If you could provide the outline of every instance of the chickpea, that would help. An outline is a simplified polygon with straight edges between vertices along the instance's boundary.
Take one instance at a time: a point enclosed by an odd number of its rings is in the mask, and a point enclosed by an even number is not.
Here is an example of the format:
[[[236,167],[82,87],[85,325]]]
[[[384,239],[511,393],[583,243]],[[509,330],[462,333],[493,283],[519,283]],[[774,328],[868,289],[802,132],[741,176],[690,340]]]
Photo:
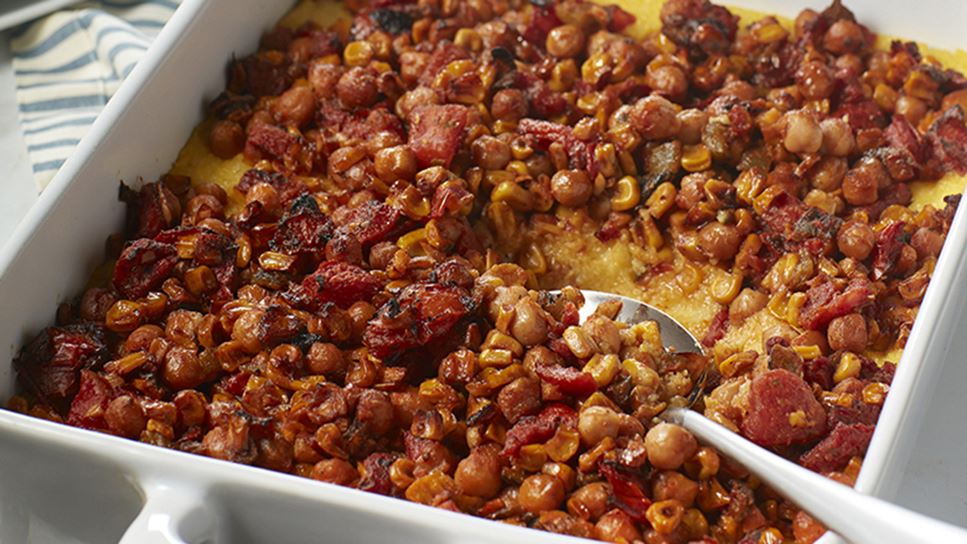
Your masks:
[[[842,191],[844,199],[850,204],[857,206],[871,205],[877,201],[879,188],[886,185],[889,181],[888,173],[880,161],[876,159],[862,161],[847,172],[842,183]]]
[[[147,351],[154,340],[164,336],[164,330],[160,327],[156,325],[142,325],[131,332],[125,340],[124,343],[123,353],[128,354],[140,351]]]
[[[535,474],[525,479],[520,487],[518,495],[518,502],[523,509],[535,515],[551,510],[557,510],[565,497],[565,488],[563,483],[558,477],[546,474]]]
[[[606,438],[614,438],[618,436],[620,428],[620,417],[615,411],[609,408],[601,406],[592,406],[582,410],[579,417],[578,424],[578,430],[582,443],[587,447],[592,447],[596,445]]]
[[[502,487],[501,474],[501,465],[498,452],[490,446],[482,446],[476,448],[457,465],[454,478],[458,487],[467,495],[489,499],[495,497],[500,491]]]
[[[533,346],[541,344],[546,341],[548,333],[548,324],[539,305],[528,296],[519,300],[515,306],[515,315],[510,328],[511,334],[522,344],[526,346]]]
[[[698,492],[698,484],[679,472],[671,471],[661,471],[655,479],[652,485],[652,497],[654,501],[672,500],[676,500],[687,508],[693,504]]]
[[[819,13],[812,9],[806,8],[799,13],[796,18],[794,23],[795,29],[795,34],[797,37],[802,36],[810,31],[818,21],[820,17]]]
[[[642,537],[634,522],[626,513],[619,509],[613,509],[601,517],[595,526],[598,538],[604,541],[611,542],[632,542],[641,541]]]
[[[379,178],[386,182],[390,183],[399,180],[412,180],[418,171],[418,166],[415,153],[407,146],[403,145],[387,147],[380,150],[375,154],[374,161],[374,167]]]
[[[622,346],[620,331],[614,321],[598,315],[591,315],[581,327],[593,341],[596,346],[599,353],[608,354],[617,353]]]
[[[834,157],[846,157],[851,154],[855,144],[855,139],[851,128],[847,122],[841,118],[831,118],[823,120],[820,125],[823,134],[822,147],[822,153],[826,155],[831,155]]]
[[[897,100],[895,108],[895,113],[900,116],[905,118],[909,122],[915,126],[923,119],[927,112],[928,108],[925,102],[918,98],[905,95],[901,95]]]
[[[678,137],[683,144],[690,145],[699,143],[701,140],[702,133],[708,121],[708,114],[702,110],[692,108],[683,110],[677,114],[679,120],[681,125]]]
[[[256,201],[261,204],[263,213],[271,217],[276,217],[281,214],[281,200],[277,190],[271,185],[267,183],[261,182],[250,187],[246,194],[246,205]]]
[[[640,100],[633,105],[629,113],[629,119],[633,128],[646,140],[663,140],[676,137],[681,128],[681,122],[678,117],[675,105],[667,99],[657,95],[651,95]]]
[[[178,346],[174,346],[167,351],[164,362],[163,377],[166,384],[175,390],[188,389],[193,389],[205,382],[210,374],[210,370],[200,359],[195,350]]]
[[[475,139],[471,145],[471,151],[474,162],[483,169],[488,170],[500,170],[506,167],[512,158],[510,146],[498,138],[489,135],[485,135]]]
[[[700,249],[709,257],[721,262],[727,261],[733,258],[737,252],[742,239],[736,227],[714,221],[707,224],[700,229],[698,233],[698,241]]]
[[[551,191],[554,198],[562,205],[569,207],[580,207],[587,203],[591,196],[593,188],[588,174],[582,170],[561,170],[555,173],[551,181]]]
[[[688,89],[688,78],[683,70],[677,66],[673,65],[664,65],[646,71],[645,82],[654,92],[672,98],[679,98],[684,96]]]
[[[271,109],[277,120],[284,125],[299,128],[314,118],[316,107],[316,101],[313,91],[307,86],[297,86],[291,88],[278,97],[272,105]]]
[[[863,28],[855,22],[845,19],[840,19],[831,25],[827,31],[823,39],[823,45],[826,50],[837,55],[848,53],[858,53],[862,51],[869,45],[866,34]]]
[[[744,288],[729,305],[729,318],[732,323],[739,324],[765,307],[768,302],[769,298],[766,294],[750,288]]]
[[[219,158],[227,160],[233,157],[242,151],[246,142],[245,132],[239,123],[229,120],[219,120],[214,123],[211,128],[209,133],[208,142],[209,148],[213,154]]]
[[[858,261],[863,261],[869,256],[875,244],[876,236],[871,227],[863,223],[852,221],[842,225],[837,235],[837,246],[842,254]]]
[[[677,470],[688,459],[694,455],[698,448],[697,442],[691,433],[679,425],[668,423],[660,423],[648,431],[645,438],[645,444],[648,454],[649,461],[654,467],[664,470]]]
[[[789,152],[799,154],[811,154],[819,151],[823,142],[823,134],[819,124],[812,113],[802,110],[787,112],[784,117],[785,129],[784,146]]]
[[[137,439],[146,426],[146,419],[141,405],[130,395],[122,395],[110,401],[104,415],[105,421],[112,432],[120,436]]]
[[[431,105],[440,104],[442,100],[441,96],[434,90],[428,87],[416,87],[418,88],[406,92],[396,101],[395,112],[401,119],[407,119],[412,111],[416,106],[431,104]]]
[[[354,67],[342,75],[337,82],[336,91],[338,98],[348,107],[367,107],[375,103],[379,94],[378,82],[374,71],[363,67]]]
[[[825,63],[816,61],[802,63],[796,73],[796,85],[803,97],[808,100],[821,100],[827,98],[833,93],[835,86],[835,80],[831,71]]]
[[[216,197],[209,194],[200,194],[193,197],[187,202],[185,214],[183,219],[187,219],[192,225],[196,225],[209,218],[213,218],[220,219],[224,217],[224,204]]]
[[[609,490],[607,484],[599,481],[584,485],[573,492],[567,502],[567,508],[568,512],[575,516],[588,521],[595,521],[603,515],[607,509],[610,496]]]
[[[856,353],[861,353],[866,347],[868,340],[868,332],[865,318],[861,314],[853,313],[833,319],[828,326],[827,335],[829,345],[831,349],[850,351]]]
[[[326,375],[331,376],[340,374],[345,372],[348,364],[342,352],[338,347],[331,343],[315,342],[311,346],[306,358],[307,368],[312,374],[319,375]]]
[[[841,186],[843,178],[848,169],[848,163],[846,159],[837,157],[831,157],[825,156],[809,171],[809,178],[811,185],[815,188],[825,192],[831,192],[836,190]]]
[[[558,58],[569,58],[576,57],[583,52],[585,43],[585,37],[583,31],[577,26],[570,24],[565,24],[551,29],[546,38],[546,50],[552,55]]]
[[[944,241],[943,235],[926,227],[921,227],[912,235],[910,244],[916,252],[919,259],[938,256],[942,248]]]
[[[517,89],[504,89],[497,92],[493,97],[491,105],[491,114],[495,119],[508,122],[517,122],[527,114],[528,110],[528,105],[527,100],[523,92]]]
[[[344,486],[349,486],[359,478],[359,474],[355,468],[345,460],[335,458],[321,460],[314,465],[311,471],[311,477],[317,480]]]

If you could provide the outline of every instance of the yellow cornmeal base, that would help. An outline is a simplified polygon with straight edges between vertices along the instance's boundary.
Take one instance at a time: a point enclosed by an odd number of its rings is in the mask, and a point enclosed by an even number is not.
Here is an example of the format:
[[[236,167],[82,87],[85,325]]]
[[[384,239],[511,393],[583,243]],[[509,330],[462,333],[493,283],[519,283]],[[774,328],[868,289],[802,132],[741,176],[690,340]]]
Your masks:
[[[595,238],[592,228],[582,221],[564,222],[571,225],[558,235],[540,237],[539,245],[548,261],[550,271],[541,281],[544,287],[557,287],[568,282],[584,288],[616,293],[646,301],[666,311],[699,337],[703,336],[713,318],[721,307],[711,296],[711,287],[727,273],[712,265],[694,266],[703,277],[697,288],[687,294],[682,290],[684,260],[677,258],[674,270],[652,277],[644,287],[635,282],[648,268],[635,257],[630,243],[620,240],[604,243]],[[210,153],[206,142],[209,125],[205,122],[194,131],[172,168],[171,173],[190,176],[194,183],[214,182],[225,188],[231,199],[229,213],[241,208],[241,195],[232,189],[243,173],[251,167],[239,156],[229,160],[221,160]],[[789,325],[765,309],[748,318],[740,327],[733,327],[717,345],[717,352],[724,353],[745,350],[761,350],[765,338],[793,330]],[[332,0],[302,0],[280,23],[294,29],[309,20],[326,27],[347,16],[347,10]],[[948,175],[937,182],[919,182],[911,184],[913,198],[912,209],[917,210],[928,204],[943,207],[943,197],[964,191],[965,176]],[[614,3],[636,16],[636,22],[627,32],[639,39],[660,29],[659,13],[663,0],[598,0],[604,3]],[[963,51],[944,51],[921,46],[921,51],[936,58],[948,67],[967,72],[967,54]],[[730,10],[741,17],[743,26],[762,17],[761,13],[739,8]],[[885,353],[867,353],[878,361],[899,361],[901,349]],[[877,47],[887,48],[892,38],[880,36]],[[789,27],[792,21],[779,17],[780,22]]]

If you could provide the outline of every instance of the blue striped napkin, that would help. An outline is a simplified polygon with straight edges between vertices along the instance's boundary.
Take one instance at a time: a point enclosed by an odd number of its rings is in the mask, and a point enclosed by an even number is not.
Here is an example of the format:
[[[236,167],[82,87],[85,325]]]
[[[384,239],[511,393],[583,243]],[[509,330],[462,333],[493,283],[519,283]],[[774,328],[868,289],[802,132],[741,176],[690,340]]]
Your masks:
[[[179,4],[180,0],[104,0],[99,2],[86,2],[69,9],[57,12],[20,27],[11,39],[11,46],[21,124],[36,183],[43,189],[73,150],[122,81],[127,76]]]

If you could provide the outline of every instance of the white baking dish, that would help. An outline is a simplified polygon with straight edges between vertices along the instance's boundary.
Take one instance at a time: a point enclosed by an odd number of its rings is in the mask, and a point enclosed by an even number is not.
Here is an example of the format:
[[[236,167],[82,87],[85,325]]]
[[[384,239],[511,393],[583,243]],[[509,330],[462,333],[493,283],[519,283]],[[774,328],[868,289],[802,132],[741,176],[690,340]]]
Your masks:
[[[0,411],[0,543],[43,542],[98,543],[122,540],[127,543],[328,542],[568,542],[574,539],[531,531],[282,474],[198,457]],[[56,305],[80,291],[89,273],[102,259],[104,238],[120,228],[125,210],[115,197],[119,180],[152,179],[166,171],[194,126],[202,119],[204,102],[224,87],[224,64],[231,55],[255,50],[261,30],[271,27],[291,3],[268,0],[186,0],[170,22],[0,254],[0,400],[11,396],[15,384],[10,362],[26,340],[53,320]],[[967,235],[967,219],[963,208],[957,215],[902,360],[857,485],[860,490],[903,503],[962,524],[967,523],[967,472],[957,462],[967,456],[960,410],[952,404],[963,397],[967,368],[948,354],[965,341],[956,334],[967,291],[960,286]],[[856,0],[849,5],[876,30],[950,47],[966,44],[958,26],[965,18],[966,4],[924,0],[914,7],[899,1]],[[804,5],[798,2],[750,0],[738,4],[792,15]],[[934,389],[949,391],[949,402],[933,394]],[[933,456],[923,464],[921,451]]]

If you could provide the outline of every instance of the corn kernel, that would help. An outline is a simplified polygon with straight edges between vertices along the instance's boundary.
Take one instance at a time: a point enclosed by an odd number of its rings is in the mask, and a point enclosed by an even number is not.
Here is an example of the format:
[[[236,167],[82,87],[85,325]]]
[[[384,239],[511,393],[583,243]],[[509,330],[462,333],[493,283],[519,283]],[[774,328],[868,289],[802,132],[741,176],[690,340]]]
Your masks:
[[[397,246],[402,249],[412,254],[417,251],[422,251],[419,245],[426,240],[426,232],[425,228],[418,228],[400,237],[397,241]]]
[[[516,138],[511,143],[511,153],[514,159],[523,161],[531,156],[534,152],[533,147],[532,149],[523,138]]]
[[[684,295],[689,295],[695,292],[704,280],[705,274],[702,268],[695,266],[689,262],[685,262],[675,280]]]
[[[664,182],[656,188],[646,201],[646,205],[650,213],[654,218],[659,219],[663,217],[673,206],[677,194],[677,190],[673,184],[669,182]]]
[[[594,86],[601,82],[611,72],[613,62],[611,56],[606,53],[597,53],[590,56],[583,64],[581,70],[582,80]]]
[[[460,28],[457,32],[454,38],[454,44],[472,52],[479,52],[482,47],[482,40],[479,34],[472,28]]]
[[[789,33],[777,22],[771,22],[755,27],[751,32],[756,41],[763,44],[777,42],[785,39]]]
[[[544,446],[544,450],[549,458],[558,463],[566,463],[577,453],[580,441],[579,433],[573,427],[561,426],[556,431],[554,435]]]
[[[625,359],[622,363],[623,370],[627,372],[633,383],[637,386],[641,387],[645,391],[656,391],[661,383],[661,379],[656,371],[644,363],[635,359]]]
[[[289,269],[296,260],[293,256],[282,253],[270,251],[266,251],[259,256],[259,264],[262,269],[273,271],[284,271]]]
[[[516,132],[517,128],[517,123],[508,121],[500,120],[496,120],[493,124],[492,130],[495,135]]]
[[[602,354],[595,354],[583,368],[583,371],[589,373],[595,380],[599,388],[604,388],[612,382],[620,369],[619,358],[613,354],[600,355]]]
[[[638,182],[634,177],[628,176],[624,176],[616,183],[616,191],[611,200],[612,210],[617,211],[626,211],[632,209],[637,206],[640,200],[640,188]]]
[[[564,92],[570,90],[573,86],[576,79],[578,70],[574,59],[567,59],[556,64],[553,69],[551,74],[551,78],[548,84],[549,88],[555,92]]]
[[[364,41],[355,41],[348,43],[344,50],[343,55],[345,64],[349,66],[363,66],[369,63],[372,59],[375,52],[372,44]]]
[[[710,168],[712,163],[711,153],[703,143],[684,147],[681,160],[681,164],[684,169],[689,172],[698,172],[706,170]]]
[[[491,202],[506,203],[512,208],[517,211],[528,211],[532,209],[533,205],[533,196],[524,188],[516,183],[507,181],[509,182],[502,182],[494,188],[491,194]]]
[[[646,516],[652,527],[658,534],[669,534],[676,530],[681,522],[684,514],[684,509],[681,503],[675,499],[670,499],[651,503],[646,512]]]
[[[583,328],[576,326],[570,326],[564,332],[562,337],[574,356],[580,359],[585,359],[591,356],[596,350],[593,341]]]
[[[480,368],[499,367],[505,367],[513,363],[513,355],[509,350],[503,349],[485,349],[480,354],[478,360]]]
[[[793,346],[792,349],[804,359],[809,360],[815,359],[821,356],[822,352],[820,347],[816,345],[803,345],[799,346]]]
[[[895,89],[884,83],[878,83],[874,89],[873,95],[873,99],[882,110],[889,112],[893,112],[898,98],[898,94]]]
[[[147,354],[141,350],[127,355],[121,358],[105,364],[104,369],[110,373],[115,373],[122,376],[127,374],[135,370],[145,364],[148,360]]]
[[[547,261],[544,255],[536,245],[530,244],[522,254],[519,260],[519,264],[527,271],[539,275],[545,274],[548,269]]]
[[[939,83],[931,76],[926,72],[920,69],[916,69],[909,74],[903,85],[903,90],[905,95],[921,99],[927,101],[932,101],[933,98],[939,87]]]
[[[858,376],[860,372],[862,364],[861,359],[856,355],[850,352],[845,352],[841,357],[833,376],[834,382],[838,383],[848,378],[854,378]]]
[[[878,382],[872,382],[864,387],[861,394],[864,403],[878,405],[883,403],[888,392],[889,392],[890,386],[886,384]]]
[[[524,352],[523,346],[513,337],[495,329],[490,331],[481,346],[482,350],[494,349],[505,350],[517,357],[521,357]]]
[[[737,376],[749,371],[752,369],[758,356],[757,352],[751,351],[744,351],[732,355],[720,362],[718,366],[720,374],[725,378],[729,378]]]
[[[524,161],[520,160],[511,160],[506,167],[506,170],[518,176],[529,176],[530,172],[527,165]]]
[[[735,299],[741,289],[743,278],[741,273],[735,271],[724,278],[718,281],[713,285],[711,294],[714,300],[721,304],[729,304]]]
[[[530,472],[537,472],[547,461],[548,457],[543,444],[530,444],[520,448],[516,461],[516,465]]]

